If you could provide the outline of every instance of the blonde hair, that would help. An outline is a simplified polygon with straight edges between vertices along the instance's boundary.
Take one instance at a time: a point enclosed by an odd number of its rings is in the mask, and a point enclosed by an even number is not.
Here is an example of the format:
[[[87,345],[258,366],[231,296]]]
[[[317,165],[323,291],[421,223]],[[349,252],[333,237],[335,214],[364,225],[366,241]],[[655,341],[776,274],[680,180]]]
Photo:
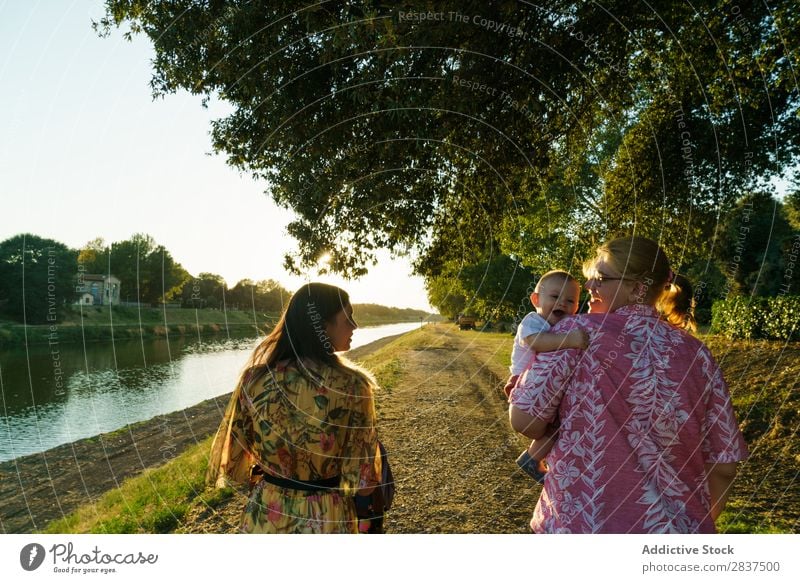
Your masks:
[[[557,280],[562,283],[573,283],[577,285],[580,290],[580,284],[572,275],[565,271],[559,270],[551,270],[540,277],[537,283],[534,291],[538,293],[542,285],[547,282]]]
[[[587,273],[592,270],[596,261],[602,259],[626,278],[638,281],[645,286],[645,300],[655,306],[667,321],[680,328],[693,331],[697,328],[694,316],[694,302],[692,286],[686,277],[674,274],[665,253],[656,242],[648,238],[637,236],[629,236],[611,240],[600,246],[594,259],[584,265],[584,269]]]

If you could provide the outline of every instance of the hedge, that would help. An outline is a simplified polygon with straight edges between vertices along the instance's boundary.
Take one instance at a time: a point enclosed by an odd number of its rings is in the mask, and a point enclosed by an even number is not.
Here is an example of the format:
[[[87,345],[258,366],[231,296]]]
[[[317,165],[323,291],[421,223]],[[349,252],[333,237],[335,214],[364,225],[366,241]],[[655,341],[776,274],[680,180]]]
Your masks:
[[[711,330],[730,338],[751,339],[760,338],[778,340],[800,340],[800,296],[784,296],[780,297],[737,297],[730,300],[717,301],[713,304]]]

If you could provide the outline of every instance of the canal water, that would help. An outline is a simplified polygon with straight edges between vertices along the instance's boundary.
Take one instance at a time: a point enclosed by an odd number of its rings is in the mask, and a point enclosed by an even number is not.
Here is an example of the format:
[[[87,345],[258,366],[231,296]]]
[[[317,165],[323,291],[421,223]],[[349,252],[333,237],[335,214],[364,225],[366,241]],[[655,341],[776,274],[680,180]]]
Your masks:
[[[80,344],[59,344],[56,349],[45,345],[4,351],[0,355],[0,462],[49,449],[59,445],[111,431],[162,414],[185,409],[207,399],[232,391],[250,352],[258,342],[258,338],[179,338],[87,344],[86,349]],[[384,337],[404,333],[419,327],[421,323],[403,323],[355,329],[351,348],[356,348]]]

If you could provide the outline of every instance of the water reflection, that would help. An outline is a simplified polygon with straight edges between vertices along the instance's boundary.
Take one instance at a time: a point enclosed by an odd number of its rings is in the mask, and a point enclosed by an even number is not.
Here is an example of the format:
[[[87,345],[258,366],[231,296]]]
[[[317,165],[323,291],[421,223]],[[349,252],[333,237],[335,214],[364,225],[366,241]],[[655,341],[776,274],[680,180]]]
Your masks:
[[[26,349],[5,351],[0,356],[0,394],[2,398],[0,425],[0,462],[48,449],[58,445],[110,431],[162,414],[184,409],[205,400],[231,391],[250,353],[259,340],[253,337],[198,339],[180,338],[86,344],[86,351],[81,344],[30,347]],[[355,330],[353,348],[363,345],[385,336],[406,332],[420,324],[397,324]]]

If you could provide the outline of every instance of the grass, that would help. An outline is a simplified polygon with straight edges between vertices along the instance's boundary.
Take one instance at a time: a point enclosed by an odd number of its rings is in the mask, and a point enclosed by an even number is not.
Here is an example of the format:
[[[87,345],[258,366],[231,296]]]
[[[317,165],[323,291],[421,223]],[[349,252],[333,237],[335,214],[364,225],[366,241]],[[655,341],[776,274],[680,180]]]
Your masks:
[[[85,505],[66,517],[50,523],[43,533],[88,533],[109,534],[132,533],[171,533],[186,515],[191,505],[206,496],[204,480],[211,437],[194,446],[164,465],[146,470],[138,476],[125,480],[119,488],[107,492],[95,503]],[[210,501],[221,495],[210,491],[208,495]]]

